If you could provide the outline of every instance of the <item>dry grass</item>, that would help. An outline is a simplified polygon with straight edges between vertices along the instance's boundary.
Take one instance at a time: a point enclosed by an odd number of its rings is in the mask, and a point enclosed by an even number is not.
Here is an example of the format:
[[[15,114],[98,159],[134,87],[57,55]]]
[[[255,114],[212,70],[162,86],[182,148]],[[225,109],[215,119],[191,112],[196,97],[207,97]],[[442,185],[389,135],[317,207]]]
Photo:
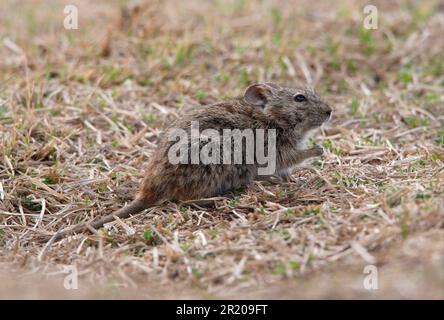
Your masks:
[[[302,297],[300,289],[312,297],[352,297],[355,291],[343,293],[353,280],[361,283],[363,266],[374,263],[380,267],[384,297],[421,297],[444,298],[443,252],[444,202],[444,42],[444,15],[441,1],[375,1],[379,11],[379,30],[362,29],[362,2],[348,1],[145,1],[136,6],[119,1],[68,1],[79,6],[80,30],[63,30],[63,1],[7,1],[0,4],[0,58],[0,265],[18,279],[33,277],[55,279],[64,265],[78,266],[81,288],[94,288],[85,297],[110,297],[116,290],[128,298],[132,287],[141,290],[141,297],[246,297]],[[219,198],[211,201],[182,204],[170,203],[124,221],[115,222],[96,235],[81,234],[45,248],[37,240],[64,227],[109,213],[129,201],[165,125],[188,109],[240,94],[245,86],[256,81],[274,81],[282,84],[307,83],[316,87],[335,106],[334,118],[315,138],[327,148],[325,156],[294,172],[295,182],[282,185],[255,184],[232,199]],[[32,284],[16,287],[4,285],[0,296],[46,296]],[[393,252],[413,239],[420,249],[407,257]],[[396,268],[404,277],[389,277],[382,274]],[[397,290],[405,282],[411,284],[408,291]],[[60,292],[61,281],[56,280],[51,286]],[[76,296],[62,289],[64,297]],[[366,292],[359,285],[360,297]]]

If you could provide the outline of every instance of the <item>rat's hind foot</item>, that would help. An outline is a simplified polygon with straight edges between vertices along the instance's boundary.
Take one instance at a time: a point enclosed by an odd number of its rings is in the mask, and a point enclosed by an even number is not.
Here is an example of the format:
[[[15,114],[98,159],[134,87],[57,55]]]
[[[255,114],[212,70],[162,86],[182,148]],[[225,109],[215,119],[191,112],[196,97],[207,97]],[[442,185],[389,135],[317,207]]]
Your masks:
[[[280,176],[280,177],[282,181],[282,182],[287,183],[292,183],[296,182],[296,180],[290,173],[286,173],[286,174]]]

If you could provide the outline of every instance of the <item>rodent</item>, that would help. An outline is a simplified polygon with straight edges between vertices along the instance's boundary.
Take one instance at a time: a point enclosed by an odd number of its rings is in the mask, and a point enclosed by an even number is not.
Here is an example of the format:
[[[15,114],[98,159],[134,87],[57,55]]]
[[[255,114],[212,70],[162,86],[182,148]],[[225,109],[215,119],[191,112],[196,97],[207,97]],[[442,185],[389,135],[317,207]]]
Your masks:
[[[192,121],[198,121],[200,130],[213,129],[221,132],[225,129],[274,129],[276,133],[276,167],[274,175],[286,178],[294,166],[309,158],[322,155],[323,149],[317,145],[311,148],[305,147],[308,136],[330,118],[333,109],[317,95],[312,89],[299,87],[295,88],[282,87],[273,83],[258,83],[249,86],[242,97],[192,110],[175,121],[161,139],[156,151],[150,159],[146,169],[146,173],[134,200],[126,206],[102,218],[87,224],[83,223],[55,234],[52,238],[56,241],[70,234],[81,232],[88,226],[96,229],[118,217],[126,218],[152,206],[158,205],[166,201],[177,201],[192,200],[219,195],[248,184],[258,178],[257,170],[260,166],[256,160],[251,164],[244,163],[245,154],[242,155],[243,164],[172,164],[168,156],[169,149],[177,141],[171,141],[166,137],[178,128],[184,129],[190,137]]]

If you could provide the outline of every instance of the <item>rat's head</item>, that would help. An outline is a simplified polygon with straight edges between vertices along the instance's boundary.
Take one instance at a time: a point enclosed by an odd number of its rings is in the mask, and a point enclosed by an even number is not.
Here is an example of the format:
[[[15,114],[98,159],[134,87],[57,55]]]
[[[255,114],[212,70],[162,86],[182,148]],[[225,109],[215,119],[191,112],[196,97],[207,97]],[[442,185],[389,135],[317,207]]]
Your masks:
[[[281,87],[272,83],[260,83],[249,86],[246,90],[244,96],[244,101],[249,104],[261,108],[268,117],[284,127],[289,127],[298,128],[304,130],[310,130],[319,127],[330,118],[332,111],[331,107],[318,96],[312,89],[302,88],[291,88]]]

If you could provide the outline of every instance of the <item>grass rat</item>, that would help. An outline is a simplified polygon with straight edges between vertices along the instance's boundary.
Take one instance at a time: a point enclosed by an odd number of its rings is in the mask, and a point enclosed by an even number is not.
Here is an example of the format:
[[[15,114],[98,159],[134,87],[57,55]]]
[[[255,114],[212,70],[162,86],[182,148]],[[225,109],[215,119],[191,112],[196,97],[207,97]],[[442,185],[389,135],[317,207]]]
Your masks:
[[[146,169],[146,175],[135,198],[131,203],[117,211],[90,223],[83,223],[57,233],[52,237],[53,241],[60,239],[69,234],[81,232],[88,227],[96,229],[118,217],[125,218],[166,201],[175,201],[190,200],[215,196],[248,184],[257,178],[260,165],[255,157],[252,163],[246,163],[246,153],[242,151],[242,164],[194,164],[172,163],[169,154],[170,148],[178,143],[168,138],[174,130],[181,129],[190,137],[193,120],[199,124],[199,130],[212,129],[221,134],[224,129],[239,130],[252,129],[275,130],[275,169],[273,174],[285,178],[290,174],[292,167],[311,157],[319,156],[324,152],[321,146],[307,148],[306,143],[310,134],[331,117],[332,108],[311,89],[282,87],[273,83],[258,83],[250,86],[246,89],[243,97],[213,104],[203,108],[195,109],[176,120],[161,140]],[[192,157],[192,142],[187,141],[188,151],[185,157]],[[202,149],[204,143],[199,142],[198,151]],[[266,139],[265,144],[271,142]]]

